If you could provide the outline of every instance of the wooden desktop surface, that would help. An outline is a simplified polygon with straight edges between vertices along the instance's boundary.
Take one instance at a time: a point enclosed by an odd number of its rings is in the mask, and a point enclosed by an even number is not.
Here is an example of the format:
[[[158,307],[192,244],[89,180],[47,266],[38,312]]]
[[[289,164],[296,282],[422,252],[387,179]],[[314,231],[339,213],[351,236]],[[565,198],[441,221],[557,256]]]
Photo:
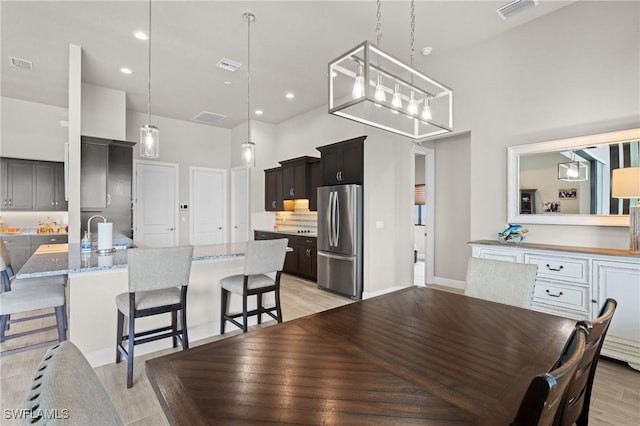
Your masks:
[[[145,369],[169,422],[177,425],[286,423],[305,424],[472,424],[484,425],[507,424],[513,419],[530,381],[536,374],[549,370],[556,360],[575,325],[573,320],[427,288],[411,287],[403,290],[200,346],[147,361]]]

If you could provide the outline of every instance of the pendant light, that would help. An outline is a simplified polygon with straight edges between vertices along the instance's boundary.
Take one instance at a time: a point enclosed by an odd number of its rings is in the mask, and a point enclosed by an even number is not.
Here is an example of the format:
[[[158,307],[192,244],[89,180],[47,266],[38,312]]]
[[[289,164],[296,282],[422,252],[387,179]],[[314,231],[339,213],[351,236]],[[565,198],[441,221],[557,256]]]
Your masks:
[[[151,0],[149,0],[149,23],[148,46],[148,108],[147,112],[148,116],[147,124],[140,127],[140,157],[149,158],[159,158],[159,131],[158,127],[151,125],[151,116],[150,112],[151,98]]]
[[[250,81],[250,57],[251,35],[251,24],[255,19],[255,15],[250,12],[246,12],[242,15],[247,21],[248,28],[247,43],[247,119],[247,140],[241,145],[242,159],[245,166],[249,168],[255,167],[255,144],[252,140],[251,126]]]
[[[357,45],[328,64],[329,92],[328,113],[415,139],[420,139],[453,131],[453,90],[414,68],[415,39],[415,0],[411,1],[410,53],[411,63],[407,64],[379,49],[382,35],[381,16],[381,0],[377,0],[377,19],[376,34],[377,44],[365,41]]]

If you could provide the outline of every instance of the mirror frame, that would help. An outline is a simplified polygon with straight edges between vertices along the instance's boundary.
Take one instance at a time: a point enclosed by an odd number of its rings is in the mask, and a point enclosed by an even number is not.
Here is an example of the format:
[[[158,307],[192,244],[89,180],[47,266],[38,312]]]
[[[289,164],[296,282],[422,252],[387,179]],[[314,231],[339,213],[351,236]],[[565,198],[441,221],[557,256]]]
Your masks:
[[[623,215],[561,214],[557,215],[551,214],[519,214],[519,177],[520,155],[578,149],[591,146],[608,145],[612,143],[621,143],[640,140],[640,128],[626,130],[564,139],[508,147],[507,184],[507,217],[509,223],[566,225],[613,226],[629,226],[629,215]]]

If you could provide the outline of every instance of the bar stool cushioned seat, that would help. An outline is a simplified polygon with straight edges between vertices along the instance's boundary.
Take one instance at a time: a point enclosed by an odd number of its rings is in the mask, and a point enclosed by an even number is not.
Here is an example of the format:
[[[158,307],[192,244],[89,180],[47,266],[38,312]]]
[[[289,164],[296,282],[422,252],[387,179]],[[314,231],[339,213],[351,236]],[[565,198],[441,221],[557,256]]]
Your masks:
[[[49,350],[42,360],[26,393],[23,407],[29,415],[22,424],[47,425],[112,425],[117,426],[123,424],[110,398],[93,369],[81,352],[70,342],[62,342]]]
[[[181,290],[177,286],[172,288],[142,292],[137,293],[136,298],[136,310],[142,310],[162,306],[171,305],[180,303]],[[116,305],[119,311],[123,313],[125,316],[129,316],[129,293],[123,293],[116,296]]]

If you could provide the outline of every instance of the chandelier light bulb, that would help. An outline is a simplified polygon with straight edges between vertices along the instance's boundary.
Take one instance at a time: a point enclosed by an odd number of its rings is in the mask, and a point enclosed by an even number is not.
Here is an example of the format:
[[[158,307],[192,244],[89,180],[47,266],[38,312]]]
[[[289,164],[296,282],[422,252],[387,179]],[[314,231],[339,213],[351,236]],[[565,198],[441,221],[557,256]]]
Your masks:
[[[407,109],[408,113],[412,115],[416,115],[418,111],[417,101],[415,99],[415,95],[413,91],[410,94],[410,98]]]
[[[395,108],[401,109],[402,107],[402,102],[399,89],[399,84],[395,83],[393,96],[392,97],[392,106],[397,107]],[[393,113],[397,115],[398,111],[392,110]]]
[[[352,98],[355,99],[359,98],[364,96],[364,88],[365,90],[364,84],[363,67],[359,65],[358,73],[355,79],[355,80],[352,91]]]
[[[421,114],[421,118],[424,120],[432,120],[432,112],[430,106],[429,98],[425,98],[424,100],[424,104],[423,109]]]
[[[382,75],[379,74],[377,78],[377,83],[374,96],[375,99],[381,102],[385,102],[386,101],[386,97],[385,88],[383,84],[383,82]]]

